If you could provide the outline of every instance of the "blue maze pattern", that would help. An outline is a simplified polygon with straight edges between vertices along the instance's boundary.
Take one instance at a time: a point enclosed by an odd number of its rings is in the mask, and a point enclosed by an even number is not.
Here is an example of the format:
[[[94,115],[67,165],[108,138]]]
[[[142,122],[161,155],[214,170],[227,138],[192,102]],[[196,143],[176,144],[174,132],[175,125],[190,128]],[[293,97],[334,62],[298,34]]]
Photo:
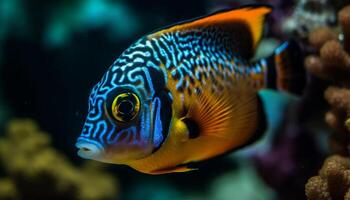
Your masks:
[[[194,94],[200,92],[202,86],[211,81],[213,90],[219,90],[226,85],[233,85],[232,80],[228,81],[233,74],[239,81],[239,77],[247,77],[253,74],[265,73],[266,69],[266,62],[262,61],[252,66],[239,55],[239,51],[232,43],[240,41],[232,41],[227,34],[214,27],[207,27],[207,28],[184,31],[180,31],[170,32],[157,36],[151,34],[142,38],[129,47],[113,64],[107,71],[100,81],[92,90],[89,99],[89,111],[80,139],[99,142],[102,146],[119,143],[138,145],[148,145],[147,142],[151,137],[154,146],[159,146],[165,138],[159,133],[159,126],[154,124],[162,124],[162,119],[156,114],[160,112],[155,107],[161,103],[159,98],[154,98],[155,94],[160,90],[167,89],[168,76],[176,82],[176,91],[171,91],[173,95],[184,95],[184,90],[189,94]],[[120,126],[110,117],[106,111],[106,102],[110,97],[108,95],[118,88],[127,88],[135,92],[141,99],[141,110],[138,119],[132,124],[127,127]],[[202,85],[193,86],[196,81]],[[152,132],[154,135],[150,136]]]

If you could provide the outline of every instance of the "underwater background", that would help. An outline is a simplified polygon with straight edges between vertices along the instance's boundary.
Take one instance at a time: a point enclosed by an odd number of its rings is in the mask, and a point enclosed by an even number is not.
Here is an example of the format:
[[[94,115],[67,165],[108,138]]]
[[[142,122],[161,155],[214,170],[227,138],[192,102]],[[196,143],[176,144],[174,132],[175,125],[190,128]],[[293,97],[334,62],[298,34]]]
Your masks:
[[[350,80],[350,11],[350,0],[268,0],[252,1],[226,0],[178,1],[94,0],[0,0],[0,199],[23,199],[140,200],[257,200],[298,199],[323,200],[350,199]],[[140,173],[126,166],[105,164],[92,161],[86,161],[77,156],[75,142],[81,131],[87,110],[87,101],[90,90],[99,80],[107,68],[131,43],[145,34],[170,24],[200,16],[222,9],[257,3],[267,3],[273,6],[274,10],[267,20],[264,38],[255,57],[267,57],[281,42],[291,39],[297,41],[302,48],[302,52],[296,52],[295,57],[307,71],[307,82],[303,93],[298,98],[290,97],[293,102],[283,116],[275,116],[283,119],[276,130],[270,130],[264,146],[257,151],[253,147],[202,163],[200,169],[192,172],[152,176]]]

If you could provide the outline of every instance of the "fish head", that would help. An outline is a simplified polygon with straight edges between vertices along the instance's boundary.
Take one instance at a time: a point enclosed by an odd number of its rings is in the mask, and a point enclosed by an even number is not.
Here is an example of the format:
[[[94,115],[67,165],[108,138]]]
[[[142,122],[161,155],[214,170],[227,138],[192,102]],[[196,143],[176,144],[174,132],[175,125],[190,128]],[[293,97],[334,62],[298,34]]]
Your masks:
[[[172,116],[171,101],[170,94],[165,88],[165,78],[161,69],[157,69],[147,66],[147,64],[137,66],[123,63],[120,59],[117,59],[100,81],[92,90],[89,99],[89,108],[85,123],[83,127],[82,132],[77,141],[78,155],[83,158],[96,160],[109,163],[121,164],[125,164],[133,160],[145,158],[150,155],[160,147],[167,137]]]

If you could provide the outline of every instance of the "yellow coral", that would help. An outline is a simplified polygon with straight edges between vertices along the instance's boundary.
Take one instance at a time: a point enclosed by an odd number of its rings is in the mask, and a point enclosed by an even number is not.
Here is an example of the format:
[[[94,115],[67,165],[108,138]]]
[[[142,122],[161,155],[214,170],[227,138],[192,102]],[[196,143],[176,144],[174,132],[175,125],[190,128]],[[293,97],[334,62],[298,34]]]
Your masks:
[[[348,118],[345,123],[346,126],[350,133],[350,118]]]
[[[39,127],[31,120],[15,120],[10,123],[7,129],[6,138],[0,139],[0,163],[11,179],[7,184],[7,190],[0,190],[0,193],[9,194],[10,197],[14,194],[31,199],[79,199],[84,200],[89,199],[93,200],[116,199],[118,190],[117,183],[111,174],[104,171],[100,164],[89,162],[80,168],[76,167],[69,163],[67,158],[59,152],[51,147],[51,139],[47,133],[40,131]],[[14,183],[12,186],[8,185],[10,183]]]
[[[11,200],[18,199],[18,196],[17,191],[13,182],[11,179],[2,179],[4,180],[0,180],[0,199],[5,200]]]

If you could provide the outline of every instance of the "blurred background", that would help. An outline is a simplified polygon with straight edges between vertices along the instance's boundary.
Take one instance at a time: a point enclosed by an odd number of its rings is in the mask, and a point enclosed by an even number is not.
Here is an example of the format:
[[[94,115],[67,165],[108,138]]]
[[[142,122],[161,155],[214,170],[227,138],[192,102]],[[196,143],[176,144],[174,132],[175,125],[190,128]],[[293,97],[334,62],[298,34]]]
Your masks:
[[[145,175],[123,166],[109,165],[83,161],[76,153],[75,142],[81,131],[87,109],[89,92],[116,58],[133,42],[147,33],[173,23],[207,14],[222,9],[252,3],[268,3],[276,7],[273,13],[268,19],[265,36],[269,39],[264,40],[258,56],[265,56],[281,42],[292,37],[305,45],[308,34],[316,23],[309,23],[309,19],[299,20],[306,13],[310,12],[319,17],[318,25],[336,26],[336,12],[348,2],[344,1],[328,1],[286,0],[245,1],[223,0],[213,0],[191,1],[187,0],[165,1],[159,0],[147,1],[125,0],[0,0],[0,139],[0,199],[68,199],[173,200],[207,200],[245,199],[249,200],[262,199],[305,199],[304,186],[308,178],[317,173],[327,152],[324,142],[319,137],[315,139],[302,121],[311,117],[312,113],[316,116],[321,116],[327,104],[322,98],[322,81],[311,96],[321,99],[305,112],[308,101],[297,102],[297,117],[291,115],[296,123],[291,125],[287,123],[281,125],[283,135],[274,140],[275,149],[266,150],[266,155],[256,155],[249,158],[242,158],[236,154],[206,162],[200,170],[189,173],[155,176]],[[328,130],[323,123],[322,117],[315,117],[315,127],[324,132]],[[100,189],[93,194],[84,193],[80,187],[93,189],[94,185]],[[39,188],[24,189],[35,182]],[[73,175],[63,178],[56,173],[69,174]],[[280,177],[272,176],[271,172],[279,173]],[[96,175],[87,178],[84,174],[94,174],[90,170]],[[73,174],[82,174],[78,178]],[[22,158],[19,154],[28,155]],[[42,155],[44,151],[49,153]]]

